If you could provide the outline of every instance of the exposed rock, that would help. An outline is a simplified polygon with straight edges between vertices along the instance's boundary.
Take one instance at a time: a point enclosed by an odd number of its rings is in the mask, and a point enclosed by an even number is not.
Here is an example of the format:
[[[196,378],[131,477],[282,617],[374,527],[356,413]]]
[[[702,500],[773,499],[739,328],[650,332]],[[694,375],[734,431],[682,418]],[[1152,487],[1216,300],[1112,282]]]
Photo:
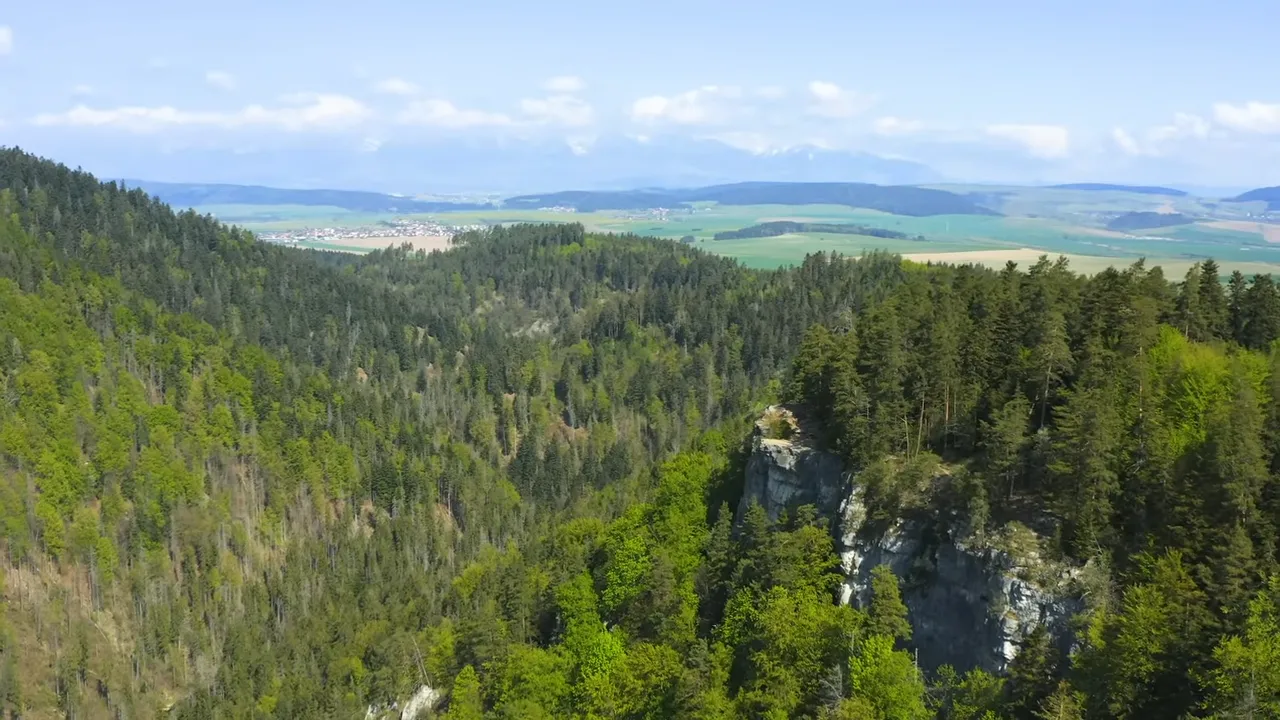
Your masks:
[[[366,710],[365,720],[414,720],[427,711],[435,709],[443,698],[443,694],[426,684],[422,684],[404,704],[401,710],[399,701],[393,701],[386,705],[369,705]]]
[[[442,698],[441,693],[424,683],[405,704],[400,716],[401,720],[414,720],[421,714],[436,707]]]
[[[832,453],[816,448],[803,409],[793,406],[771,406],[757,423],[753,438],[753,450],[747,464],[744,492],[738,511],[739,520],[753,498],[763,507],[771,520],[776,521],[782,511],[805,505],[813,505],[830,518],[838,510],[845,483],[841,460]],[[788,438],[771,437],[773,421],[778,421],[791,428]]]
[[[1035,549],[1035,534],[1019,525],[1022,548],[1016,552],[992,540],[952,536],[956,533],[929,519],[902,520],[880,533],[867,528],[863,489],[835,455],[815,447],[813,427],[808,427],[803,413],[784,407],[797,422],[797,431],[788,439],[766,437],[777,422],[771,419],[758,422],[747,467],[743,497],[737,512],[739,519],[752,501],[759,503],[773,520],[783,512],[809,503],[832,522],[833,535],[846,578],[841,591],[843,602],[864,606],[870,599],[871,570],[887,563],[899,577],[913,630],[912,643],[921,665],[931,669],[948,663],[962,670],[977,666],[990,671],[1002,671],[1015,656],[1020,641],[1043,623],[1064,649],[1071,642],[1069,619],[1081,609],[1079,595],[1072,590],[1076,570],[1056,567],[1041,561]],[[766,413],[771,416],[780,411],[771,407]]]

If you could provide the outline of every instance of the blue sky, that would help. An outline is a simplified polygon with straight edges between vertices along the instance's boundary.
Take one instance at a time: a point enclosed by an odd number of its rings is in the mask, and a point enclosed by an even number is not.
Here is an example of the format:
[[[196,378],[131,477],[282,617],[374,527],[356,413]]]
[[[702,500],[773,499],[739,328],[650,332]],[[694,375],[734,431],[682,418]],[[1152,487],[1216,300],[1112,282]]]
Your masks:
[[[368,153],[392,143],[488,139],[505,142],[562,142],[585,154],[605,138],[710,137],[756,153],[809,144],[918,160],[954,177],[978,180],[1117,180],[1239,186],[1280,183],[1280,84],[1274,47],[1280,7],[1276,0],[1149,1],[789,2],[515,2],[227,0],[216,3],[63,0],[55,3],[6,3],[0,10],[0,144],[20,144],[74,163],[68,152],[121,145],[169,150],[190,146],[240,153],[275,144],[345,144]]]

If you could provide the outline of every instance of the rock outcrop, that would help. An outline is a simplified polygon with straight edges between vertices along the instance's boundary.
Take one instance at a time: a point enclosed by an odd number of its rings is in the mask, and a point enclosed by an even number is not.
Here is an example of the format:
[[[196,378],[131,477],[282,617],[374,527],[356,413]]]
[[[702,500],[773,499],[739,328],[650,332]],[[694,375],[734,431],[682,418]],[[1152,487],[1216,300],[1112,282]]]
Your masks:
[[[839,510],[846,485],[842,463],[839,457],[816,446],[801,408],[776,406],[767,409],[763,418],[757,422],[752,441],[752,451],[747,464],[743,499],[739,506],[738,520],[752,498],[765,509],[771,521],[776,521],[782,511],[811,504],[829,518]]]
[[[426,684],[422,684],[406,702],[402,709],[398,701],[394,701],[386,705],[369,705],[366,711],[365,720],[412,720],[426,716],[427,711],[436,709],[444,696],[437,690]]]
[[[978,667],[991,671],[1002,671],[1016,654],[1019,643],[1041,624],[1064,649],[1071,643],[1069,620],[1082,606],[1072,588],[1076,571],[1040,561],[1033,532],[1017,525],[992,538],[958,537],[955,531],[928,518],[899,520],[886,529],[873,530],[867,525],[862,486],[835,455],[816,446],[801,409],[773,407],[756,426],[738,518],[752,502],[761,504],[771,519],[807,503],[829,520],[845,575],[841,600],[861,606],[870,600],[870,571],[887,563],[899,578],[914,633],[911,643],[922,666],[932,669],[947,663],[959,669]],[[785,432],[780,416],[791,425],[791,432]]]

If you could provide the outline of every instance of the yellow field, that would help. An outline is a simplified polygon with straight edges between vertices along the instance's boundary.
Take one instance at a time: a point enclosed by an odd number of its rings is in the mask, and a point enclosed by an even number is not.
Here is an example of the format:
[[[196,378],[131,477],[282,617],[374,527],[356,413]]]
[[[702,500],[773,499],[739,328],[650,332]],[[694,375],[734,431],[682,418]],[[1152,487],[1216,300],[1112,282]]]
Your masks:
[[[351,248],[356,248],[364,250],[373,250],[384,249],[388,247],[398,247],[405,243],[409,243],[416,249],[425,250],[429,252],[435,250],[446,250],[452,247],[450,236],[416,236],[396,237],[384,236],[386,237],[348,238],[335,238],[333,245],[341,245],[344,249]],[[316,243],[316,247],[321,247],[325,243]]]
[[[1248,221],[1227,220],[1200,223],[1206,226],[1235,231],[1261,234],[1269,243],[1280,243],[1280,224]]]
[[[1059,254],[1031,248],[1013,248],[950,252],[928,252],[903,254],[902,258],[923,263],[928,262],[959,265],[976,264],[998,269],[1011,260],[1024,270],[1046,254],[1053,261]],[[1095,274],[1110,267],[1122,269],[1133,263],[1132,259],[1072,254],[1066,254],[1071,270],[1086,275]],[[1169,279],[1181,278],[1197,260],[1188,258],[1167,258],[1148,258],[1145,263],[1149,267],[1160,266]],[[1247,275],[1280,273],[1280,264],[1261,262],[1237,262],[1231,263],[1231,270],[1238,270]]]

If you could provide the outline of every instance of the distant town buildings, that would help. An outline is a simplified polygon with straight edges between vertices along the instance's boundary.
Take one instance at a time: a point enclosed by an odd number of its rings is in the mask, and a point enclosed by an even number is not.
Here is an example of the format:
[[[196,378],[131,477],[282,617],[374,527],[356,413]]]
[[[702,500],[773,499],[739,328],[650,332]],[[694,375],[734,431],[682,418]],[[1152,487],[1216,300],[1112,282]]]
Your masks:
[[[260,238],[267,241],[284,243],[303,242],[333,242],[342,240],[374,238],[421,237],[452,237],[467,231],[484,229],[484,225],[475,224],[467,225],[446,225],[430,220],[397,220],[372,226],[349,228],[312,228],[258,233]]]

